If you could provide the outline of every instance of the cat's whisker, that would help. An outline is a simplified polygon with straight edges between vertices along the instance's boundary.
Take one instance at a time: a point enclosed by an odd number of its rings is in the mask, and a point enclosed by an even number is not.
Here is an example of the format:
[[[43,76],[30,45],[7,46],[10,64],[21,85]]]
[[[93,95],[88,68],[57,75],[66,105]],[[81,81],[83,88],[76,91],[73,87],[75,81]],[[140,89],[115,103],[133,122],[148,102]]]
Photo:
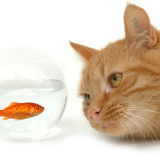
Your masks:
[[[153,140],[151,135],[148,133],[147,132],[144,128],[141,129],[145,130],[146,134],[149,134],[152,140]],[[126,109],[123,109],[123,113],[124,111],[127,115]],[[128,101],[124,101],[127,102],[128,104]],[[135,106],[137,105],[132,104]],[[135,109],[134,107],[133,109]],[[136,109],[137,109],[137,108],[136,107]],[[128,110],[128,109],[127,108],[127,110]],[[135,116],[134,115],[134,117],[135,117]],[[129,117],[128,116],[128,118],[129,118]],[[141,133],[142,133],[142,132],[141,131]],[[146,138],[145,139],[146,141]]]
[[[160,102],[160,100],[156,100],[150,99],[152,100],[148,100],[142,101],[142,100],[137,102],[137,105],[130,101],[125,101],[127,100],[123,101],[129,104],[131,104],[137,107],[138,106],[140,105],[138,104],[144,104],[142,105],[148,106],[152,108],[154,107],[154,105],[149,103],[149,102],[153,103],[154,102]],[[145,102],[146,102],[146,103],[145,104]],[[141,108],[142,108],[142,107],[141,106]]]
[[[146,138],[145,135],[144,135],[143,130],[147,133],[146,130],[144,130],[144,128],[141,127],[138,123],[126,115],[128,115],[122,114],[123,116],[126,117],[128,120],[132,121],[139,128],[140,132],[146,141]],[[127,112],[126,112],[127,113]],[[143,130],[142,130],[143,129]]]
[[[134,117],[134,116],[140,119],[142,121],[147,125],[152,132],[158,143],[158,138],[153,130],[151,127],[151,126],[154,126],[155,128],[159,130],[154,124],[147,120],[141,117],[131,113],[128,112],[125,113],[128,114],[132,115]],[[151,138],[153,137],[151,136]],[[153,139],[152,140],[154,141]],[[149,122],[147,123],[147,122]],[[150,123],[148,124],[148,123]],[[149,125],[149,124],[151,124]],[[152,125],[150,126],[150,125]]]
[[[127,129],[129,129],[130,132],[132,137],[132,142],[136,143],[135,142],[135,139],[134,138],[132,129],[127,125],[127,121],[126,123],[122,118],[119,117],[123,123],[124,124],[126,125]],[[124,114],[118,110],[117,111],[119,112],[119,116],[123,115],[121,116],[125,115]],[[128,134],[126,134],[127,136],[127,140],[128,138]],[[122,111],[124,111],[123,108]],[[118,105],[119,105],[119,104],[118,103]]]
[[[147,110],[135,108],[130,108],[126,109],[129,111],[130,110],[136,111],[134,110],[139,111],[141,111],[154,113],[160,114],[160,112],[158,112],[151,110]]]
[[[136,108],[138,107],[134,104],[130,102],[128,102],[135,106],[136,107],[130,107],[126,110],[133,110],[131,109],[141,111],[151,112],[159,114],[160,112],[155,111],[150,109],[146,110],[147,109],[142,107],[138,108]],[[152,107],[154,106],[148,104],[142,103],[151,107]],[[124,101],[127,102],[129,101]],[[141,103],[141,102],[140,101],[140,103]]]
[[[154,107],[154,105],[150,105],[149,103],[145,103],[141,101],[142,102],[139,101],[138,103],[145,105],[145,106]],[[150,101],[146,101],[144,102],[148,102]],[[153,104],[153,101],[152,102]],[[159,100],[159,102],[160,102],[160,101]]]
[[[126,126],[127,130],[129,130],[132,135],[132,143],[134,140],[134,144],[135,143],[134,139],[133,134],[130,128],[124,120],[120,118],[116,117],[115,117],[119,122],[120,120],[121,126]],[[129,139],[128,134],[129,133],[125,133],[124,136],[128,137],[126,138]]]
[[[129,114],[140,119],[142,120],[140,121],[142,121],[148,126],[158,142],[158,139],[155,133],[152,129],[148,123],[149,123],[153,126],[158,130],[157,126],[156,126],[152,123],[148,121],[148,122],[147,124],[147,120],[143,119],[143,118],[138,116],[131,113],[126,112],[126,110],[125,108],[123,111],[124,112],[127,114]],[[131,110],[143,111],[146,112],[155,113],[159,114],[160,113],[153,110],[147,110],[141,107],[141,109],[137,108],[138,107],[134,104],[130,102],[126,101],[125,102],[132,104],[134,106],[136,106],[128,109],[127,108],[128,111]],[[154,141],[152,138],[152,136],[148,133],[147,133],[145,129],[145,132],[150,135],[151,139]],[[132,120],[134,123],[135,125],[135,121]],[[142,134],[142,130],[141,128],[141,132]],[[122,115],[125,116],[127,115]],[[137,124],[136,125],[137,127]],[[143,129],[144,131],[144,128]],[[144,138],[144,135],[143,136]]]
[[[125,126],[124,125],[128,128],[127,129],[131,130],[130,129],[128,126],[128,125],[125,124],[125,123],[121,118],[115,117],[121,124],[121,126]],[[127,140],[129,140],[128,134],[126,133],[125,132],[124,137],[127,137]]]
[[[151,135],[151,134],[146,131],[146,129],[143,129],[145,128],[141,126],[141,127],[145,132],[146,134],[150,134],[149,135],[152,140],[153,142],[154,140]],[[143,135],[145,136],[143,136],[144,138],[146,141],[147,143],[146,136],[142,133],[141,131],[142,135]],[[126,113],[127,115],[127,112]],[[129,117],[128,116],[128,118],[129,118]],[[134,116],[134,118],[135,118],[135,117]],[[130,118],[130,120],[131,120],[131,119]],[[148,126],[148,125],[147,124],[147,126]]]

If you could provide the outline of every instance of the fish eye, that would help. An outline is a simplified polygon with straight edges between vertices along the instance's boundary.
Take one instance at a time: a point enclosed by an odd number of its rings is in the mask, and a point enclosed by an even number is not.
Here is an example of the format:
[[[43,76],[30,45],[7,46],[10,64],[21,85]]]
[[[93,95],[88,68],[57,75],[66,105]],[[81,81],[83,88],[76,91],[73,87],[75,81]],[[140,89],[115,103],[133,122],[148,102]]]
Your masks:
[[[37,109],[39,110],[40,108],[38,105]]]
[[[117,88],[121,83],[123,76],[123,74],[121,73],[115,73],[111,75],[109,81],[111,87],[113,88]]]
[[[85,93],[84,95],[84,99],[86,103],[90,103],[89,102],[91,98],[90,94]]]

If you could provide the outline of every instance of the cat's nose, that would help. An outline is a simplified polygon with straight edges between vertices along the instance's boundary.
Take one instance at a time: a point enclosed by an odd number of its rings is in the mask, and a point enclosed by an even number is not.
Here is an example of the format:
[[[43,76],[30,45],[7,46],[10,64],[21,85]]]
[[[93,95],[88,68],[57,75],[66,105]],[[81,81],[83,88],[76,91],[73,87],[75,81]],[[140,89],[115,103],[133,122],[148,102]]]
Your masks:
[[[91,110],[88,114],[90,118],[97,119],[98,116],[101,110],[101,108],[95,108]]]

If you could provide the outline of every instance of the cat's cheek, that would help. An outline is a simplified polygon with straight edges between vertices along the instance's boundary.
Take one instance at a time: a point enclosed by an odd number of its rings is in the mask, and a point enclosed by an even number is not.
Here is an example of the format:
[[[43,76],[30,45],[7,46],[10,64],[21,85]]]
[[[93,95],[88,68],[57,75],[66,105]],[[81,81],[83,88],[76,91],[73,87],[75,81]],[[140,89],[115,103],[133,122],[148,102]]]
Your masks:
[[[88,107],[84,106],[83,107],[83,112],[87,119],[88,119]]]

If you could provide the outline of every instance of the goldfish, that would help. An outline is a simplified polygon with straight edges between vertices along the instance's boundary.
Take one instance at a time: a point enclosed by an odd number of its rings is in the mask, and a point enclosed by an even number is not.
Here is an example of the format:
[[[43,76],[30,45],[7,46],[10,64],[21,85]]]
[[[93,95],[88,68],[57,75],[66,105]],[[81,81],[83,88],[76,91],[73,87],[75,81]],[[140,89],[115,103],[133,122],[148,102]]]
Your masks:
[[[10,105],[2,110],[0,110],[0,116],[3,116],[3,120],[13,119],[20,120],[26,119],[29,118],[36,116],[40,114],[44,111],[44,107],[41,106],[35,103],[28,102],[24,103],[11,102]]]

